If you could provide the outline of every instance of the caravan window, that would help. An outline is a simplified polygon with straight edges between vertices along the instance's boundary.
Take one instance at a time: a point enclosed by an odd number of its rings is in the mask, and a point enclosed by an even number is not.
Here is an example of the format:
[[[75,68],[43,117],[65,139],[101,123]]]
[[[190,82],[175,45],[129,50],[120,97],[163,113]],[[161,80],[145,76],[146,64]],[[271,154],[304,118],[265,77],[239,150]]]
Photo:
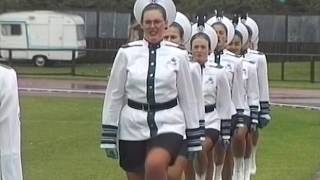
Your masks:
[[[2,24],[1,27],[1,31],[2,35],[7,36],[17,36],[22,34],[21,29],[21,24]]]
[[[85,29],[84,25],[78,25],[76,26],[77,36],[77,40],[85,40]]]

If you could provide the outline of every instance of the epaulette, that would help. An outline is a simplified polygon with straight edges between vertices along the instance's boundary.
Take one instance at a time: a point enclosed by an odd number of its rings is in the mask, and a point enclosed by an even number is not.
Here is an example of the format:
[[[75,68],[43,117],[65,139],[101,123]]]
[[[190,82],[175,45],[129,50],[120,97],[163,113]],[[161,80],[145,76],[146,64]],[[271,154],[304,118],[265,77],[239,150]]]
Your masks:
[[[121,48],[127,48],[131,47],[144,46],[142,44],[138,44],[129,43],[122,45]]]
[[[5,64],[4,65],[2,61],[0,64],[0,67],[2,67],[6,69],[11,69],[13,68]]]
[[[227,52],[223,54],[229,55],[233,57],[235,57],[240,58],[241,56],[242,55],[238,55],[230,52]]]
[[[255,64],[255,62],[253,61],[247,60],[249,59],[244,59],[244,61],[250,63],[251,64]]]
[[[165,45],[168,46],[178,48],[182,50],[186,50],[186,49],[183,45],[173,44],[166,43]]]
[[[263,55],[265,55],[263,52],[257,51],[256,54]]]
[[[214,66],[214,68],[219,69],[223,69],[224,67],[223,66],[219,64],[219,65]]]
[[[223,67],[222,65],[214,63],[208,63],[208,65],[207,63],[208,67],[220,69],[224,68]]]
[[[250,53],[254,54],[265,55],[263,52],[254,50],[251,50]]]
[[[241,55],[233,54],[229,53],[225,53],[228,55],[233,56],[231,57],[241,58]]]

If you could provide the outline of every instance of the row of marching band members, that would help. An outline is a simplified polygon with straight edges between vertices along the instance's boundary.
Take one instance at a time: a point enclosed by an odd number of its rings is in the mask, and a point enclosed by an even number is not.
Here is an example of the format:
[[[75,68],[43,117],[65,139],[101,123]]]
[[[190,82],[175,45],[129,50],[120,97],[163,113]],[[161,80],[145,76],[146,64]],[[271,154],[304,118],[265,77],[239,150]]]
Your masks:
[[[137,0],[134,7],[134,14],[143,31],[143,40],[134,41],[120,48],[115,59],[108,84],[103,111],[101,147],[106,151],[108,157],[117,158],[120,154],[120,166],[126,171],[128,180],[150,180],[181,179],[184,172],[185,179],[207,179],[246,180],[250,179],[250,174],[255,174],[255,156],[259,128],[266,126],[270,119],[268,83],[265,56],[251,47],[257,47],[258,37],[258,27],[252,19],[244,15],[240,18],[236,16],[232,21],[225,17],[219,12],[213,17],[206,21],[204,16],[198,16],[196,23],[192,25],[186,16],[176,11],[174,3],[170,0]]]
[[[186,17],[177,12],[176,20],[169,28],[165,34],[165,39],[180,44],[184,43],[191,55],[190,62],[191,73],[195,71],[195,62],[201,65],[201,86],[202,90],[199,90],[199,83],[193,81],[194,90],[198,95],[202,93],[202,97],[205,116],[204,120],[205,128],[205,139],[202,144],[203,148],[201,156],[194,162],[189,162],[186,171],[186,179],[220,179],[249,180],[251,174],[255,174],[256,169],[255,160],[256,149],[258,133],[258,128],[263,128],[270,121],[269,99],[266,58],[262,53],[249,48],[256,44],[258,37],[258,26],[253,20],[245,15],[241,17],[235,16],[232,21],[218,13],[204,24],[204,17],[198,17],[198,22],[192,26],[192,32],[189,41],[186,41],[187,36],[183,33],[188,33],[191,26]],[[212,164],[213,159],[215,166],[214,172]],[[222,179],[222,171],[224,168],[224,175]],[[231,146],[229,146],[229,140],[231,140]],[[194,72],[191,76],[196,76]],[[227,138],[232,136],[232,140]],[[194,168],[195,175],[192,173]],[[181,161],[178,157],[177,161]]]

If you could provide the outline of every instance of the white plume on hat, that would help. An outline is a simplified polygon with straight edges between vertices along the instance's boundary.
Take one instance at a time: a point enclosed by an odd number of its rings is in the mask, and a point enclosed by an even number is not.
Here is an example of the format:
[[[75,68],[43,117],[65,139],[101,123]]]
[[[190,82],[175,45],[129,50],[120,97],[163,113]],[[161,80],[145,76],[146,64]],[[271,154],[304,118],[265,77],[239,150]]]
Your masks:
[[[191,37],[192,37],[197,34],[201,32],[205,34],[209,37],[211,46],[211,49],[209,50],[213,51],[216,47],[218,42],[218,37],[215,31],[209,24],[205,23],[205,25],[206,26],[199,28],[197,23],[196,23],[192,25],[192,33]],[[191,41],[189,41],[186,45],[186,49],[190,52],[191,52]]]
[[[191,34],[192,30],[191,23],[187,17],[183,14],[179,12],[177,12],[176,17],[174,22],[180,25],[182,28],[184,32],[183,37],[183,44],[186,44],[189,40],[191,38]]]
[[[208,24],[211,26],[216,23],[219,22],[220,22],[225,25],[225,26],[227,29],[227,44],[228,44],[233,40],[234,34],[235,30],[234,32],[234,27],[231,21],[231,20],[224,16],[222,17],[217,17],[215,16],[211,18],[207,21],[207,25]]]
[[[254,50],[258,50],[259,36],[256,40],[252,41],[252,49]]]
[[[136,19],[136,21],[140,24],[142,23],[141,20],[142,15],[144,8],[148,6],[150,4],[157,4],[163,7],[166,12],[167,19],[168,23],[168,25],[172,24],[172,22],[174,22],[176,15],[176,8],[174,2],[171,0],[136,0],[135,4],[134,5],[134,15]]]
[[[236,31],[237,31],[241,34],[242,38],[242,45],[244,45],[248,40],[248,38],[249,34],[247,29],[243,23],[241,23],[240,19],[241,21],[240,17],[238,23],[234,26]]]
[[[241,21],[251,29],[252,33],[251,42],[253,42],[257,41],[259,35],[259,31],[257,23],[251,18],[247,16],[246,19],[242,19]]]

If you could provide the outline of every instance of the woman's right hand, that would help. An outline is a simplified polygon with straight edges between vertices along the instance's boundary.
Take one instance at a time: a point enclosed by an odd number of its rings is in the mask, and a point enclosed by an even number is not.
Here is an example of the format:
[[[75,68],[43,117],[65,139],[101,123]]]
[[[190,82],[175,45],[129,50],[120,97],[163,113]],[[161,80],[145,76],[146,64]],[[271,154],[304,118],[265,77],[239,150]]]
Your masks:
[[[108,158],[115,159],[115,160],[119,159],[118,150],[115,148],[107,148],[106,150],[105,148],[106,155]]]

